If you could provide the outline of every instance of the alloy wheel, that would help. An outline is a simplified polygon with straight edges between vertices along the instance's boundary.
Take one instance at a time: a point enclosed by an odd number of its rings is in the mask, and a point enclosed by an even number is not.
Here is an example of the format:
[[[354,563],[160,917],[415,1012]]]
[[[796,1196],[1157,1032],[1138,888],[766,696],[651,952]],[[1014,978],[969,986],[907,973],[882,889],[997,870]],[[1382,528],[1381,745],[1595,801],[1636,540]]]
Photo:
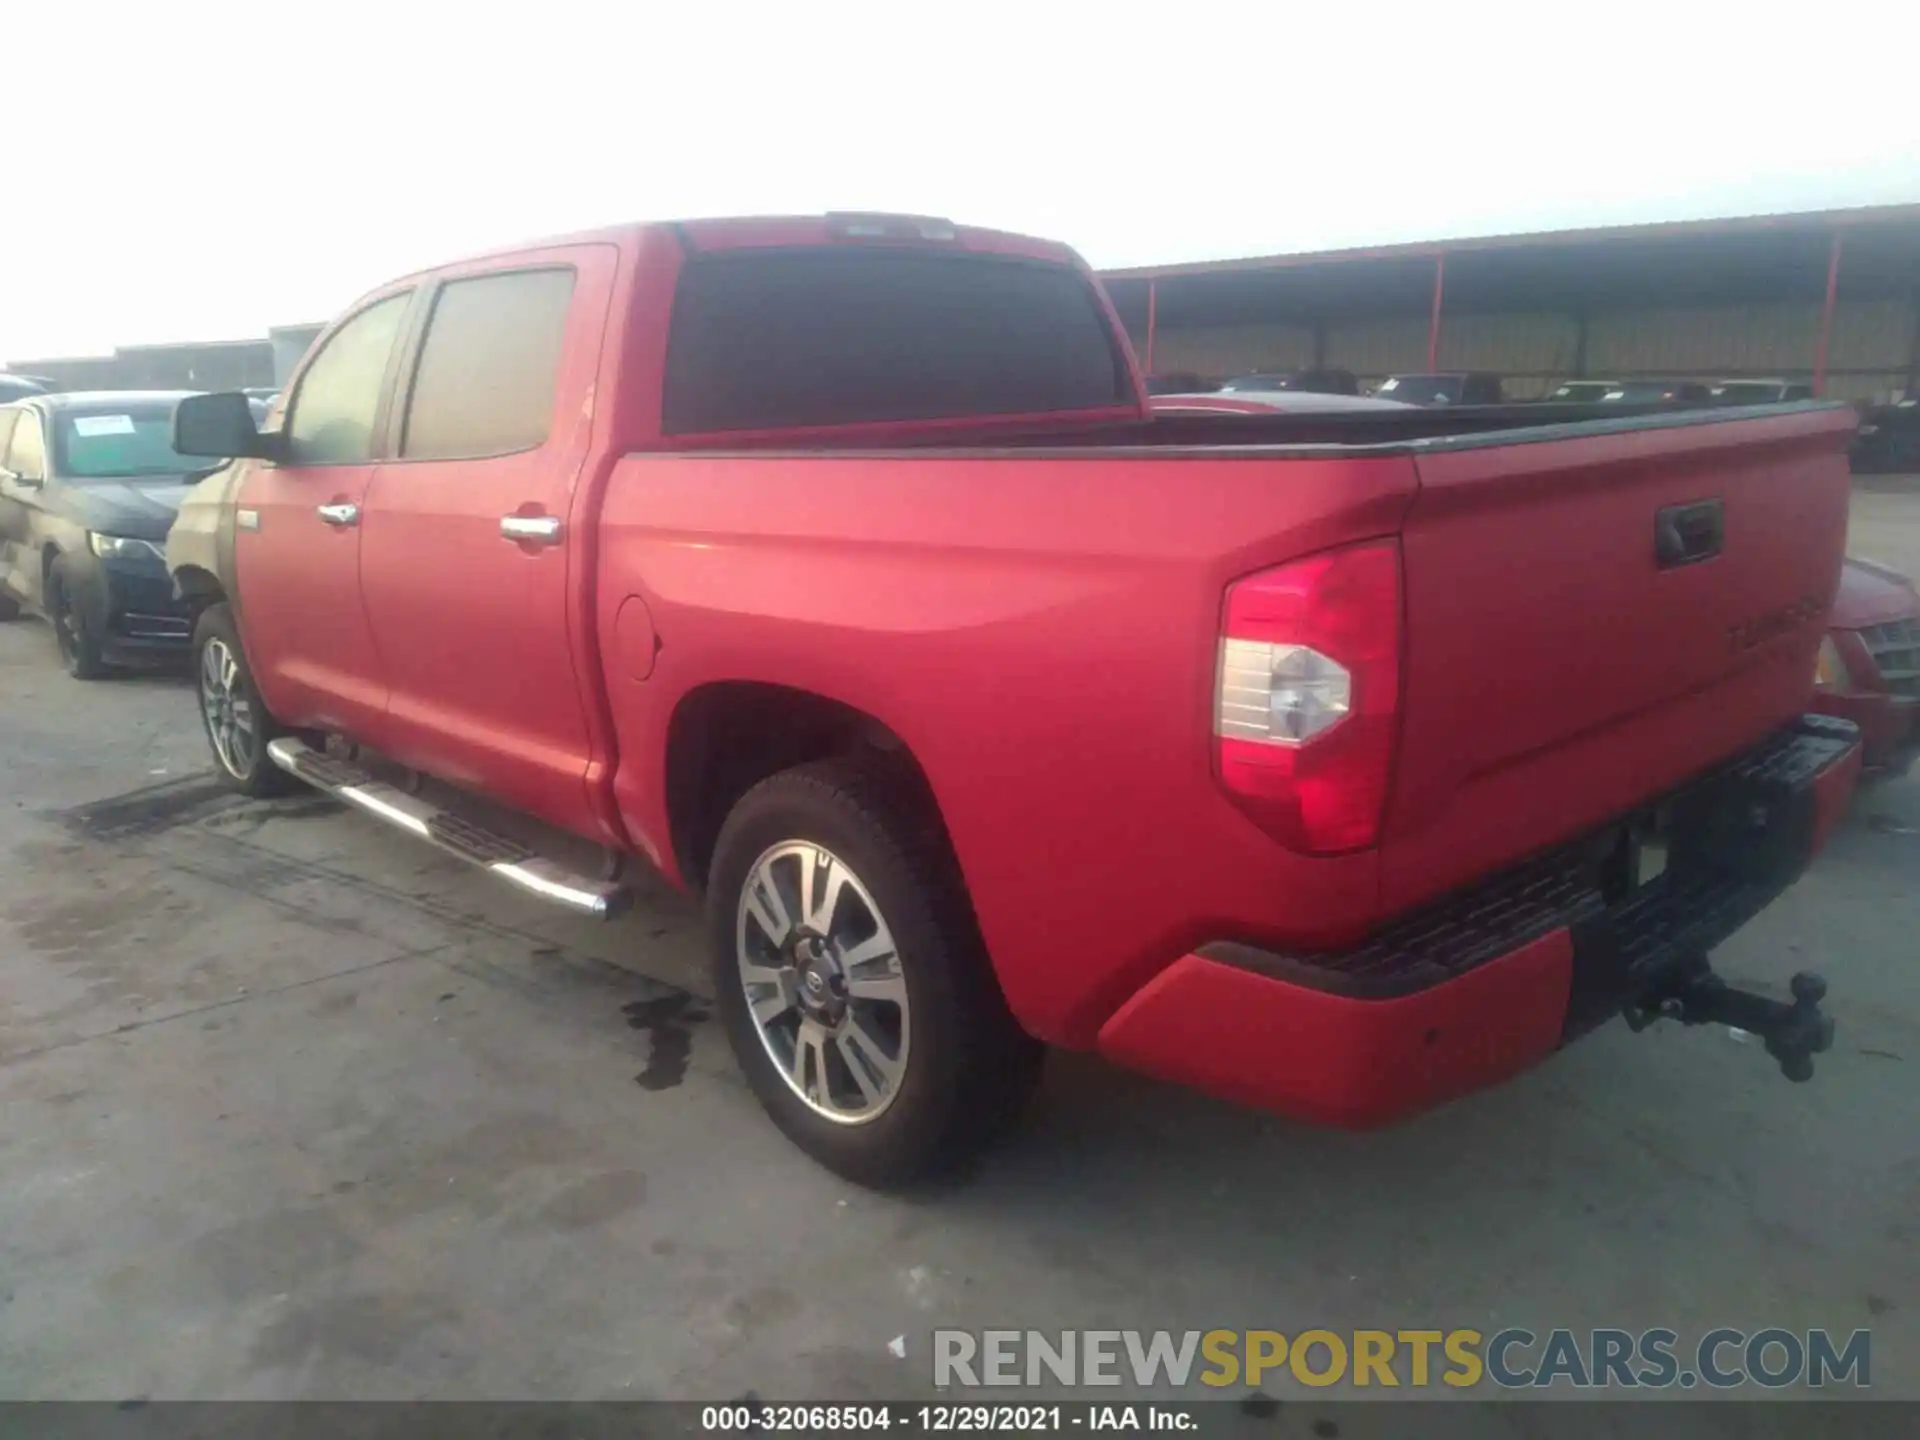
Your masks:
[[[763,1046],[787,1085],[814,1113],[838,1124],[861,1124],[876,1119],[896,1101],[908,1063],[911,1033],[907,984],[892,934],[870,890],[844,861],[821,846],[789,840],[766,849],[749,871],[737,901],[735,949],[747,1007]]]
[[[257,741],[254,711],[241,679],[238,658],[223,639],[208,639],[202,650],[199,683],[202,712],[210,742],[220,764],[234,777],[245,780],[252,772]]]

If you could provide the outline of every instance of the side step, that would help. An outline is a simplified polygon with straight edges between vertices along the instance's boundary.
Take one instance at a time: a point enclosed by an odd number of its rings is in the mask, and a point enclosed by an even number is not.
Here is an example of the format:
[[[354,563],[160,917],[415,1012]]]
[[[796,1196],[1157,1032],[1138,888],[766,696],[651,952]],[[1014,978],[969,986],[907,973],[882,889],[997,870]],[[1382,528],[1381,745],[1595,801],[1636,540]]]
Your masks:
[[[633,895],[628,886],[583,875],[543,858],[525,846],[382,781],[358,765],[315,750],[295,738],[285,737],[271,741],[267,753],[276,766],[315,788],[343,800],[395,828],[422,839],[537,896],[597,918],[610,918],[626,909]]]

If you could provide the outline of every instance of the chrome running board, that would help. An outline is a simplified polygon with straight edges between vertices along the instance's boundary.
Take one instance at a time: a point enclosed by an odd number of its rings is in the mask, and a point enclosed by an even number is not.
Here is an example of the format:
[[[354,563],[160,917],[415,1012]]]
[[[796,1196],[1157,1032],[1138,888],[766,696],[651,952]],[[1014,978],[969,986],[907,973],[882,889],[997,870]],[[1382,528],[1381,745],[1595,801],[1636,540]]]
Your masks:
[[[628,886],[582,875],[541,856],[520,843],[460,817],[428,801],[382,781],[358,765],[315,750],[297,739],[285,737],[270,741],[267,754],[276,766],[315,788],[352,805],[396,829],[428,842],[538,897],[598,918],[610,918],[627,908],[633,894]]]

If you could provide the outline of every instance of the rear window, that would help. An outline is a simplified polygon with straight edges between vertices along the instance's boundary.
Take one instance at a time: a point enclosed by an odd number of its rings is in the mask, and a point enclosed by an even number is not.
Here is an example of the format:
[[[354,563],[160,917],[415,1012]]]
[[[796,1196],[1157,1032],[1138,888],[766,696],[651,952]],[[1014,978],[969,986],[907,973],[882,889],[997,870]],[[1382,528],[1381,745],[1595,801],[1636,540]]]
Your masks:
[[[664,387],[662,425],[668,435],[1083,410],[1133,402],[1126,371],[1085,277],[1066,267],[990,257],[838,249],[736,252],[696,258],[682,272],[677,291]]]

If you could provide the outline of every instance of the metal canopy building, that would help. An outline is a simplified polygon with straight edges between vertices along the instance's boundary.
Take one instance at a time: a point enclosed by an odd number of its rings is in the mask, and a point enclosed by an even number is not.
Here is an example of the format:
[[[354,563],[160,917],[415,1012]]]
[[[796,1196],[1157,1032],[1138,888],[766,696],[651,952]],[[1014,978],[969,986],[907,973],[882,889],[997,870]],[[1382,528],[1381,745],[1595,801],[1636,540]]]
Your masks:
[[[1835,398],[1871,398],[1915,390],[1920,361],[1920,204],[1489,238],[1109,271],[1101,275],[1149,372],[1215,376],[1299,368],[1344,368],[1366,379],[1427,369],[1501,372],[1514,396],[1537,395],[1564,378],[1767,376],[1811,381]]]
[[[5,372],[36,376],[67,390],[168,389],[220,390],[283,385],[322,326],[311,324],[271,328],[267,338],[118,347],[111,355],[19,361],[5,367]]]

